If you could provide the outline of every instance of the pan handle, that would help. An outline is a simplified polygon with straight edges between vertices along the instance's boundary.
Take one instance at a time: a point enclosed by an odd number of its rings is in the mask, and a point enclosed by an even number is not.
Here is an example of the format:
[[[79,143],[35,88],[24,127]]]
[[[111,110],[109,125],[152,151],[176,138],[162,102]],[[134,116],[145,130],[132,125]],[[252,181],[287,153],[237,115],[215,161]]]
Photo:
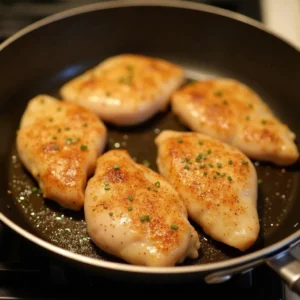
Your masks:
[[[300,242],[297,246],[286,250],[266,260],[267,265],[273,269],[285,282],[289,288],[300,296],[300,262],[293,253],[297,249],[299,252],[300,248]]]

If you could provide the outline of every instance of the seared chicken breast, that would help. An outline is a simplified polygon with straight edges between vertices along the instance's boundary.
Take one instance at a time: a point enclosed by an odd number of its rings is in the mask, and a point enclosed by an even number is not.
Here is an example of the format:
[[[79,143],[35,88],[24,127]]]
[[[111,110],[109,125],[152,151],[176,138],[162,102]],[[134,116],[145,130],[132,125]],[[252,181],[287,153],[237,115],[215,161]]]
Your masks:
[[[182,68],[174,64],[162,59],[130,54],[122,54],[105,60],[93,68],[66,83],[61,89],[61,95],[64,100],[80,104],[97,114],[101,119],[116,125],[135,125],[145,121],[167,107],[171,94],[183,83],[184,77]]]
[[[236,147],[253,159],[271,162],[278,165],[290,165],[296,162],[299,157],[299,152],[294,142],[295,138],[295,134],[273,114],[271,110],[255,92],[245,85],[235,80],[229,79],[216,79],[200,81],[186,86],[174,94],[171,101],[173,111],[179,118],[186,125],[193,131],[203,133],[219,139]]]
[[[133,161],[126,150],[111,150],[98,158],[95,175],[89,180],[85,194],[85,200],[84,209],[88,232],[92,240],[99,248],[132,264],[150,266],[172,266],[183,261],[186,257],[197,258],[200,244],[198,235],[188,221],[186,209],[178,194],[166,179],[148,168]]]
[[[206,233],[214,239],[243,251],[252,246],[256,240],[260,229],[257,210],[257,177],[255,168],[249,159],[237,149],[220,141],[199,133],[187,133],[171,131],[164,131],[157,136],[155,142],[158,147],[158,155],[157,162],[160,172],[173,186],[178,192],[185,204],[190,218],[200,225]]]
[[[56,201],[63,207],[74,210],[80,210],[84,202],[84,191],[88,176],[92,175],[95,168],[97,156],[105,149],[107,130],[103,123],[99,120],[97,116],[85,109],[75,104],[58,101],[56,99],[46,95],[39,95],[29,101],[21,120],[20,128],[17,134],[17,150],[21,160],[26,167],[38,182],[44,197]]]

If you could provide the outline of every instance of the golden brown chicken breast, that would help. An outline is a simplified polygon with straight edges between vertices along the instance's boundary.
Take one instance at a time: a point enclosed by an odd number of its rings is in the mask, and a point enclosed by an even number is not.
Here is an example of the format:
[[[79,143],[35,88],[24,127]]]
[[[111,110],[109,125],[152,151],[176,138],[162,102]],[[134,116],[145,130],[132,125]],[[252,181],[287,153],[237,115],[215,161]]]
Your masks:
[[[170,95],[183,83],[184,77],[182,68],[174,64],[162,59],[149,57],[141,55],[123,54],[105,60],[95,67],[66,83],[61,89],[61,95],[64,100],[80,104],[97,114],[101,119],[116,125],[134,125],[145,121],[160,111],[166,108],[169,102]]]
[[[280,165],[290,165],[296,162],[299,157],[299,152],[294,142],[295,138],[295,134],[275,116],[264,102],[255,92],[245,85],[235,80],[229,79],[217,79],[200,81],[186,86],[174,94],[171,101],[173,111],[191,130],[212,136],[230,144],[238,148],[251,158],[259,160],[268,161]]]
[[[43,196],[57,202],[63,207],[74,210],[78,210],[82,208],[84,201],[84,191],[88,176],[92,175],[95,168],[97,156],[104,150],[107,132],[106,128],[96,115],[75,104],[58,101],[56,99],[46,95],[40,95],[30,100],[24,113],[21,120],[20,129],[17,134],[17,149],[21,160],[25,166],[39,183]]]
[[[85,194],[85,203],[84,208],[88,231],[91,238],[101,249],[130,263],[138,265],[155,266],[172,266],[183,261],[186,257],[197,258],[200,244],[198,235],[188,221],[186,208],[175,190],[165,178],[146,167],[135,163],[125,150],[112,150],[99,157],[95,174],[89,181]]]
[[[154,140],[158,147],[158,155],[157,162],[160,172],[176,189],[187,207],[189,217],[201,226],[206,233],[216,240],[224,243],[243,251],[252,246],[256,240],[260,229],[257,210],[257,177],[255,168],[249,159],[237,149],[220,141],[199,133],[189,133],[170,131],[164,131]]]

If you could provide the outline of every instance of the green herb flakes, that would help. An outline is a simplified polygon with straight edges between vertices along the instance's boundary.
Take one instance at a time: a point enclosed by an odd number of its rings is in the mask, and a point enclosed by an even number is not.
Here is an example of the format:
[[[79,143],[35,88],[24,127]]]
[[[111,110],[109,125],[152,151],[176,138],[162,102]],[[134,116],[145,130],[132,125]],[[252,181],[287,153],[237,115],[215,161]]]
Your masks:
[[[33,187],[32,190],[33,193],[41,194],[41,189],[40,189],[37,187]]]
[[[70,145],[72,143],[72,139],[71,138],[67,138],[65,141],[65,144]]]
[[[195,159],[196,162],[200,162],[203,156],[202,152],[201,154],[200,152]]]
[[[140,221],[145,222],[149,222],[150,220],[150,216],[148,215],[144,215],[146,216],[141,216],[140,219]]]
[[[150,162],[147,160],[143,160],[143,162],[142,162],[144,166],[149,167],[150,166]]]
[[[268,124],[267,123],[267,121],[263,119],[262,118],[261,123],[264,125]]]
[[[174,224],[172,224],[171,227],[172,230],[177,230],[178,228],[178,226]]]

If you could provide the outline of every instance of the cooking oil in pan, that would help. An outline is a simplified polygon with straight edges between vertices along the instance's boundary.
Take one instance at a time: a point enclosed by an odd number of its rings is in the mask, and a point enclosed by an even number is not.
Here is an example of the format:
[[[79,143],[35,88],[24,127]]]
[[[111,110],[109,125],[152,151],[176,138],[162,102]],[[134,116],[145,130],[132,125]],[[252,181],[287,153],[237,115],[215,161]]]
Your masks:
[[[58,246],[76,253],[102,259],[116,261],[120,260],[105,253],[96,247],[88,236],[83,212],[73,212],[65,210],[52,201],[43,198],[35,181],[25,169],[19,159],[16,148],[14,148],[11,155],[10,180],[9,192],[14,197],[16,205],[34,230],[36,234]],[[262,248],[267,245],[270,237],[276,232],[287,217],[295,200],[295,192],[299,179],[299,174],[291,169],[278,168],[266,163],[254,162],[259,179],[258,190],[258,201],[257,205],[261,228],[259,237],[256,244],[248,252]],[[108,125],[108,141],[106,150],[115,149],[127,149],[136,162],[144,164],[157,172],[156,160],[157,150],[153,139],[164,129],[183,131],[188,131],[169,110],[156,116],[141,126],[126,128],[119,128]],[[184,264],[196,264],[221,261],[244,254],[237,250],[213,240],[209,236],[205,235],[199,226],[193,223],[198,232],[202,243],[199,257],[196,261],[188,260]],[[297,222],[294,226],[298,226]]]

